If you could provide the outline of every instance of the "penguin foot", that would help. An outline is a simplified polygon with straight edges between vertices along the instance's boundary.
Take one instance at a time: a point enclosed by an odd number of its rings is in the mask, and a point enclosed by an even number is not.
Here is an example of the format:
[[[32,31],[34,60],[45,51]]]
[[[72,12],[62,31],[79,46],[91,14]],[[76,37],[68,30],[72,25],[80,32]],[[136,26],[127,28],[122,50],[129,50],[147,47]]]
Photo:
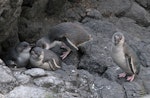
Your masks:
[[[133,76],[128,76],[127,79],[128,81],[132,82],[134,79],[135,78],[135,74],[131,75]]]
[[[60,57],[63,59],[65,59],[70,52],[71,51],[65,51],[67,52],[63,52],[63,53]]]
[[[119,78],[127,76],[126,75],[126,73],[120,73],[119,76]]]

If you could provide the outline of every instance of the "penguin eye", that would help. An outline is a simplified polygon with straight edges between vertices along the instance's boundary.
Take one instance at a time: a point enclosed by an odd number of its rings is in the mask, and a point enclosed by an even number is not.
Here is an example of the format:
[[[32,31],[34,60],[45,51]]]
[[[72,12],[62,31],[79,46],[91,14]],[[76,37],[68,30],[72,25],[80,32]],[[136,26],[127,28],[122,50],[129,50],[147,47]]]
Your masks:
[[[45,43],[44,45],[43,43],[42,48],[45,49],[46,47]]]

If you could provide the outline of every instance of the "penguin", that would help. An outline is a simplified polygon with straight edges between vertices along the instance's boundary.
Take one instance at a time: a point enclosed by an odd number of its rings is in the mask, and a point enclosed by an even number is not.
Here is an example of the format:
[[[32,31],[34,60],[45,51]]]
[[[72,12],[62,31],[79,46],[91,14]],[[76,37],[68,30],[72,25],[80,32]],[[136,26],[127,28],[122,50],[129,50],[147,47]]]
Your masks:
[[[61,23],[55,26],[51,27],[48,33],[49,34],[47,34],[36,42],[36,46],[39,47],[41,47],[45,49],[50,49],[56,46],[56,45],[60,45],[60,46],[68,51],[64,52],[63,53],[61,56],[64,60],[71,51],[76,51],[80,50],[77,48],[82,44],[91,40],[92,40],[92,36],[89,33],[81,24],[69,22],[63,22],[65,23]]]
[[[29,43],[24,41],[25,42],[21,42],[17,44],[13,47],[9,49],[7,50],[9,51],[7,51],[3,54],[2,58],[6,65],[10,67],[26,67],[29,62],[30,54],[31,47]]]
[[[31,66],[36,67],[42,68],[48,70],[55,70],[61,68],[61,62],[59,58],[53,51],[45,49],[43,49],[39,47],[35,47],[31,50],[30,54],[31,54],[30,58],[30,62]]]
[[[127,80],[131,82],[134,80],[135,76],[139,73],[140,69],[140,66],[138,57],[135,51],[125,42],[125,38],[123,34],[121,32],[117,32],[113,34],[112,39],[111,55],[113,60],[124,72],[124,73],[119,74],[119,77],[126,77],[127,75]]]

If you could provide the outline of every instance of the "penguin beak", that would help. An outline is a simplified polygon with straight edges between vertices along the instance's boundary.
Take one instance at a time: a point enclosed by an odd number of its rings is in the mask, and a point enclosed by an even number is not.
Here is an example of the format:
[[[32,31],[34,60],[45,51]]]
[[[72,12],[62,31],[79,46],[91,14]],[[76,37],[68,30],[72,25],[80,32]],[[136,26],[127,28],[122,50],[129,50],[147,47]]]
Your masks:
[[[30,44],[31,47],[35,47],[35,44]]]
[[[115,36],[114,41],[115,43],[113,44],[118,45],[119,44],[120,38],[119,36]]]

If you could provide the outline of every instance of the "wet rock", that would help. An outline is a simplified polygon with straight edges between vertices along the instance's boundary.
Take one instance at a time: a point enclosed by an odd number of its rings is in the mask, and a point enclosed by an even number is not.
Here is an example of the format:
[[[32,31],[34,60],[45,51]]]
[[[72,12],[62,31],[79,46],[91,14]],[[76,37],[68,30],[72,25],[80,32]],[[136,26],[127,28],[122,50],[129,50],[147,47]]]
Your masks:
[[[17,87],[7,94],[4,96],[7,98],[57,98],[53,93],[42,88],[33,86],[20,86],[18,87]]]
[[[135,82],[127,82],[123,84],[123,86],[125,90],[127,98],[138,98],[144,96],[146,93],[146,91],[143,85],[139,83]]]
[[[24,72],[24,73],[33,77],[36,77],[45,76],[46,74],[45,70],[40,68],[34,68],[30,69]]]
[[[136,3],[134,1],[133,4],[131,8],[125,15],[125,16],[130,18],[134,20],[141,25],[145,26],[149,26],[150,22],[150,14],[143,8]]]

